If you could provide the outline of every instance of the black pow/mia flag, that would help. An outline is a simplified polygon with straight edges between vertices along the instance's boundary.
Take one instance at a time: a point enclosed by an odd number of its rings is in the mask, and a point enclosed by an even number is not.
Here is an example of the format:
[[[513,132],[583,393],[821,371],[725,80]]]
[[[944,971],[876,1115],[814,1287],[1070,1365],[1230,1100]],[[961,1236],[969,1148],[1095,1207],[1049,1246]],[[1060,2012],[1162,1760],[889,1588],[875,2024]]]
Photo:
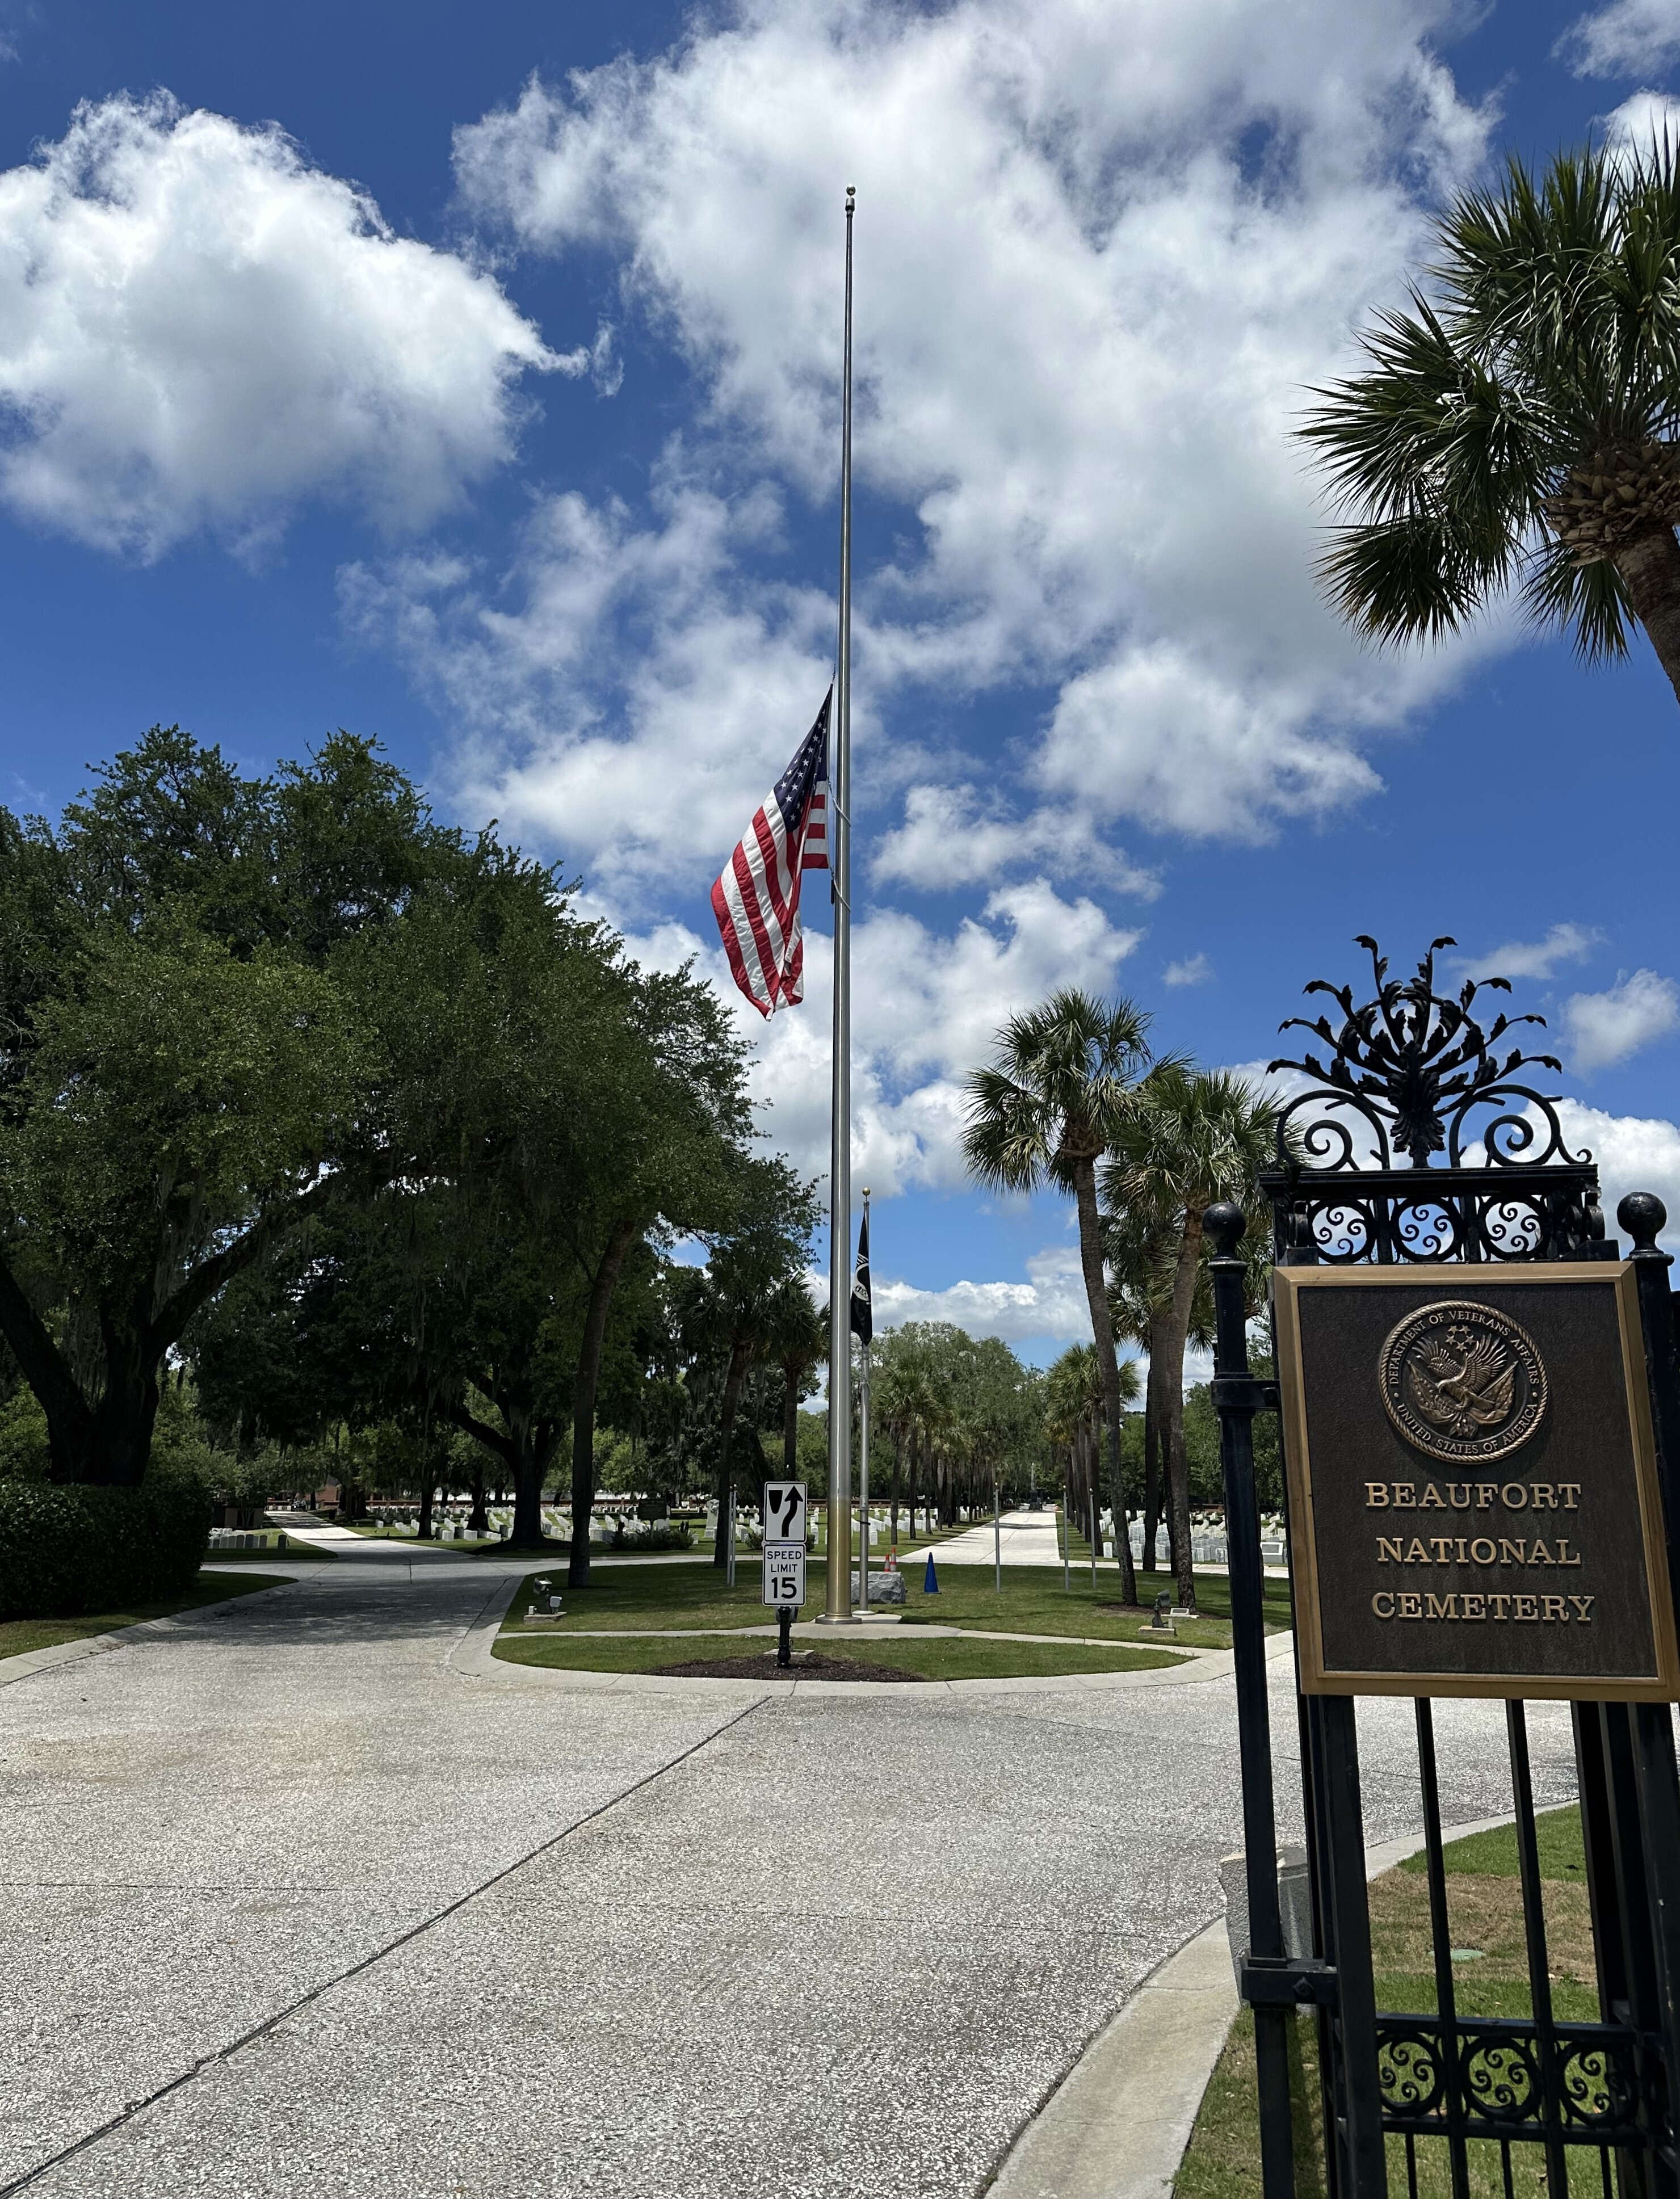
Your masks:
[[[868,1218],[866,1210],[861,1225],[849,1304],[849,1324],[851,1332],[866,1346],[871,1343],[872,1336],[872,1306],[868,1247]]]

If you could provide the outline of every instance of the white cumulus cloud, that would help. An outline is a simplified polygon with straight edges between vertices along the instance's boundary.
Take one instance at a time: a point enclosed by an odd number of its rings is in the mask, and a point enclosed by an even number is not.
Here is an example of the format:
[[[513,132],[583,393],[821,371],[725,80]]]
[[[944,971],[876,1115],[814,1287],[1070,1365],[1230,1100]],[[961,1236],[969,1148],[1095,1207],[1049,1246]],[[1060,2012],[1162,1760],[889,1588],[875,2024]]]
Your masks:
[[[901,1280],[877,1276],[872,1288],[877,1333],[913,1321],[948,1321],[975,1336],[995,1336],[1013,1345],[1046,1342],[1059,1347],[1091,1339],[1088,1309],[1076,1254],[1053,1247],[1028,1259],[1025,1280],[962,1281],[939,1290],[923,1289]]]
[[[1549,979],[1560,965],[1584,961],[1604,940],[1601,931],[1567,920],[1554,925],[1543,939],[1534,942],[1513,941],[1461,964],[1466,974],[1479,982],[1497,976],[1513,979]]]
[[[1194,987],[1210,981],[1214,974],[1212,964],[1206,952],[1199,952],[1193,956],[1176,960],[1168,965],[1164,972],[1164,983],[1170,988]]]
[[[528,368],[586,370],[588,353],[557,359],[490,278],[452,255],[392,235],[366,194],[309,166],[281,131],[182,108],[161,93],[143,102],[123,95],[79,108],[64,137],[0,178],[0,493],[18,514],[98,546],[151,556],[201,526],[250,544],[276,528],[295,500],[315,493],[359,499],[383,524],[426,523],[509,454],[516,417],[516,379]]]
[[[1634,77],[1665,67],[1680,55],[1680,8],[1676,0],[1611,0],[1611,3],[1582,15],[1565,33],[1555,50],[1581,77]]]
[[[853,927],[853,1181],[885,1197],[913,1186],[958,1188],[966,1181],[959,1146],[964,1119],[963,1078],[989,1056],[996,1030],[1007,1016],[1037,1002],[1059,983],[1107,992],[1140,934],[1118,927],[1087,896],[1068,901],[1041,878],[994,892],[978,919],[965,919],[948,936],[890,907],[867,915]],[[672,923],[628,940],[633,953],[651,966],[669,967],[693,957],[754,1041],[753,1088],[767,1105],[763,1123],[769,1139],[808,1175],[827,1175],[830,1154],[831,938],[825,933],[806,933],[806,1004],[762,1021],[735,990],[718,942]]]
[[[1614,1116],[1570,1099],[1557,1103],[1558,1118],[1572,1152],[1590,1154],[1599,1165],[1601,1205],[1608,1234],[1617,1234],[1616,1207],[1622,1198],[1631,1192],[1654,1192],[1663,1199],[1670,1219],[1670,1250],[1675,1231],[1680,1231],[1680,1129],[1666,1119]],[[1624,1236],[1623,1251],[1630,1248]]]
[[[1574,995],[1565,1003],[1563,1023],[1575,1068],[1584,1072],[1615,1065],[1680,1025],[1680,990],[1673,982],[1646,968],[1619,977],[1616,984],[1603,993]]]
[[[517,811],[568,810],[579,856],[630,833],[651,772],[694,814],[741,748],[744,694],[756,682],[779,727],[790,656],[822,664],[832,612],[779,583],[773,519],[746,543],[738,511],[831,498],[837,435],[839,185],[857,183],[858,472],[866,492],[902,516],[893,547],[857,578],[860,781],[872,785],[869,724],[1012,685],[1049,694],[942,869],[951,882],[1061,862],[1069,806],[1104,828],[1124,816],[1188,834],[1264,835],[1283,816],[1325,814],[1379,789],[1365,747],[1451,673],[1449,660],[1421,654],[1375,668],[1321,603],[1310,572],[1323,516],[1292,429],[1306,388],[1346,359],[1349,324],[1398,286],[1426,240],[1428,203],[1482,157],[1485,118],[1464,105],[1428,44],[1450,0],[963,0],[927,11],[843,0],[740,0],[660,55],[580,73],[457,133],[463,201],[524,251],[615,258],[624,308],[673,347],[692,376],[687,418],[668,450],[652,517],[589,507],[505,573],[414,598],[402,573],[365,576],[437,689],[473,693],[481,785]],[[707,581],[667,604],[649,579],[710,497],[729,518]],[[905,877],[962,770],[901,778],[919,800],[883,853],[884,877]],[[655,650],[615,690],[598,670],[622,633],[654,631]],[[588,632],[586,695],[558,693],[551,665]],[[676,712],[692,731],[683,745],[656,730]],[[1018,809],[1021,835],[992,829]]]

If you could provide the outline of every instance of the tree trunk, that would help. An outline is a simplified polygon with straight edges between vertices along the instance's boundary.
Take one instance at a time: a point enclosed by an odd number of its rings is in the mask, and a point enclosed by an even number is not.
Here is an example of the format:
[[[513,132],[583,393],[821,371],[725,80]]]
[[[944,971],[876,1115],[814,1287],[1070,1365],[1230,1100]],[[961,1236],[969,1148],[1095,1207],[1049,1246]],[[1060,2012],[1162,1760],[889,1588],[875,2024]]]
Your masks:
[[[1164,1440],[1170,1524],[1179,1604],[1187,1609],[1195,1609],[1187,1463],[1183,1430],[1183,1364],[1203,1239],[1202,1205],[1186,1206],[1170,1304],[1170,1334],[1164,1339],[1170,1356],[1164,1370]]]
[[[419,1495],[419,1510],[417,1520],[417,1540],[434,1539],[433,1517],[437,1468],[436,1461],[429,1447],[423,1460],[422,1482]]]
[[[790,1363],[784,1368],[785,1384],[783,1426],[784,1477],[796,1480],[799,1388],[799,1368],[797,1363]]]
[[[513,1420],[504,1406],[502,1410],[515,1434],[512,1533],[507,1546],[510,1551],[542,1553],[548,1545],[542,1528],[541,1505],[543,1487],[560,1438],[560,1423],[537,1423],[522,1414]]]
[[[90,1408],[67,1358],[5,1261],[0,1259],[0,1331],[49,1423],[50,1477],[55,1481],[137,1487],[146,1472],[158,1404],[158,1374],[169,1348],[178,1341],[191,1319],[231,1278],[258,1263],[276,1242],[341,1193],[342,1178],[333,1173],[265,1215],[195,1269],[160,1305],[149,1291],[125,1313],[100,1309],[102,1359],[99,1403]],[[405,1158],[393,1153],[376,1163],[371,1181],[382,1184],[402,1171]],[[166,1273],[166,1257],[160,1245],[158,1274]]]
[[[1146,1382],[1144,1444],[1145,1468],[1143,1546],[1142,1569],[1152,1573],[1155,1569],[1158,1537],[1163,1514],[1164,1490],[1160,1362],[1154,1330],[1158,1322],[1151,1321],[1150,1364]]]
[[[1121,1456],[1121,1405],[1115,1339],[1104,1270],[1094,1158],[1079,1158],[1075,1160],[1075,1182],[1082,1267],[1103,1386],[1108,1468],[1123,1603],[1136,1603],[1136,1584],[1129,1542],[1129,1520],[1124,1497]]]
[[[741,1337],[732,1344],[722,1399],[720,1422],[720,1451],[718,1472],[718,1520],[714,1557],[715,1567],[726,1569],[728,1556],[728,1513],[732,1502],[732,1478],[731,1452],[734,1425],[750,1348],[749,1339]]]
[[[470,1508],[468,1525],[470,1531],[480,1536],[487,1536],[490,1531],[487,1509],[485,1468],[481,1459],[474,1459],[470,1486]]]
[[[1661,528],[1618,545],[1613,559],[1636,612],[1677,696],[1680,699],[1680,548],[1671,528]]]
[[[614,1227],[592,1283],[580,1350],[575,1391],[571,1486],[572,1531],[568,1566],[568,1584],[574,1589],[586,1586],[590,1578],[589,1521],[596,1493],[593,1449],[596,1403],[605,1331],[613,1297],[627,1252],[640,1232],[635,1220],[624,1220]]]
[[[895,1554],[898,1540],[903,1437],[901,1427],[894,1432],[894,1456],[892,1474],[890,1547]]]

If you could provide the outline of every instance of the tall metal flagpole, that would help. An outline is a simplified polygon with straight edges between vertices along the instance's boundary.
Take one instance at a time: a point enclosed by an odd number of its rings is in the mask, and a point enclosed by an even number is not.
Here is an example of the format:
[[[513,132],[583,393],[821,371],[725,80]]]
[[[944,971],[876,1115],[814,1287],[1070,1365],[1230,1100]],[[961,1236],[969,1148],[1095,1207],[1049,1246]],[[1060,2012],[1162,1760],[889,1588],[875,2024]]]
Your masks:
[[[838,652],[830,767],[830,861],[834,903],[831,1159],[831,1163],[828,1549],[825,1606],[820,1623],[855,1624],[851,1593],[850,1453],[851,1449],[850,1361],[849,1006],[849,704],[851,578],[852,341],[854,187],[847,187]]]

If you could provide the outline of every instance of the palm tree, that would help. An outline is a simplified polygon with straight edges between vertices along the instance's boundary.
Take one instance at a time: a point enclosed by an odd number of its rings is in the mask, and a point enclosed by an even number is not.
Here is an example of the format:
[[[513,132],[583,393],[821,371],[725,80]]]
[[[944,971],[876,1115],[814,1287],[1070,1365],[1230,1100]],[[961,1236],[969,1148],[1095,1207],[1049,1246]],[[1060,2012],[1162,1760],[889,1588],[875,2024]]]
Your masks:
[[[1121,1171],[1111,1164],[1101,1174],[1105,1257],[1111,1278],[1111,1309],[1117,1336],[1136,1342],[1147,1356],[1149,1371],[1146,1392],[1142,1499],[1144,1568],[1152,1572],[1167,1483],[1166,1414],[1160,1371],[1170,1355],[1169,1339],[1180,1232],[1177,1210],[1158,1187],[1146,1198],[1135,1180],[1126,1185]],[[1128,1193],[1126,1205],[1117,1210],[1112,1199],[1122,1190]],[[1170,1543],[1174,1531],[1169,1516]]]
[[[789,1278],[778,1286],[767,1305],[759,1346],[760,1357],[779,1370],[783,1379],[783,1467],[785,1479],[797,1479],[798,1403],[810,1391],[828,1347],[827,1315],[815,1307],[802,1279]]]
[[[1201,1269],[1204,1212],[1218,1199],[1253,1203],[1257,1175],[1275,1151],[1277,1111],[1275,1104],[1228,1071],[1200,1071],[1175,1062],[1152,1070],[1140,1091],[1139,1102],[1114,1141],[1116,1156],[1105,1172],[1104,1192],[1111,1208],[1170,1209],[1177,1219],[1170,1290],[1152,1328],[1150,1381],[1157,1391],[1164,1443],[1170,1525],[1179,1603],[1195,1608],[1188,1508],[1188,1472],[1183,1432],[1183,1364]]]
[[[1086,1524],[1094,1543],[1099,1530],[1098,1476],[1085,1470],[1088,1459],[1094,1467],[1105,1403],[1102,1370],[1094,1345],[1077,1345],[1068,1348],[1047,1370],[1042,1395],[1046,1430],[1052,1441],[1069,1448],[1072,1469],[1071,1484],[1089,1489],[1089,1517]],[[1118,1365],[1119,1387],[1123,1405],[1135,1403],[1140,1386],[1136,1362],[1128,1359]],[[1129,1532],[1118,1512],[1115,1513],[1117,1544],[1125,1541],[1129,1560]],[[1135,1584],[1124,1600],[1135,1602]]]
[[[1589,661],[1625,655],[1630,621],[1642,625],[1679,696],[1680,690],[1680,174],[1667,137],[1642,158],[1600,150],[1558,155],[1540,181],[1514,158],[1500,190],[1463,194],[1439,220],[1439,256],[1405,312],[1384,312],[1362,340],[1369,369],[1322,390],[1300,434],[1315,446],[1347,515],[1320,569],[1336,604],[1353,624],[1380,642],[1440,636],[1461,628],[1484,605],[1514,585],[1537,623],[1567,632]]]
[[[1104,1387],[1109,1475],[1124,1602],[1136,1601],[1121,1471],[1119,1375],[1105,1275],[1096,1187],[1096,1162],[1114,1143],[1134,1111],[1138,1078],[1152,1059],[1146,1039],[1151,1018],[1127,999],[1107,1003],[1073,989],[1063,989],[1038,1008],[1011,1018],[998,1034],[994,1063],[972,1072],[967,1082],[969,1113],[963,1148],[970,1173],[983,1183],[1024,1193],[1053,1183],[1075,1195],[1083,1280]]]

